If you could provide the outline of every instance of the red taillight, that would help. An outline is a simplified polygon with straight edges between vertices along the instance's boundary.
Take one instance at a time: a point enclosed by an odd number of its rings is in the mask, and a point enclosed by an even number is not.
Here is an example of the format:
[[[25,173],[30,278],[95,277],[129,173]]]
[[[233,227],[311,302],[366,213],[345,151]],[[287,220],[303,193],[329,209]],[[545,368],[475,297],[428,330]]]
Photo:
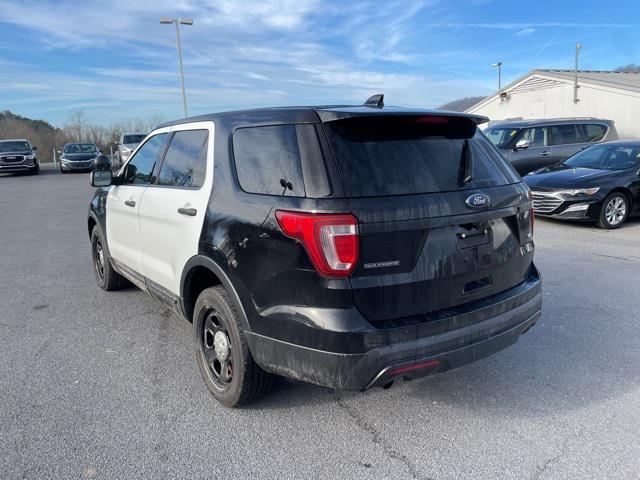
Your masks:
[[[435,367],[440,365],[440,361],[436,359],[430,360],[414,364],[396,368],[389,371],[389,376],[396,376],[418,370],[422,369]]]
[[[352,214],[318,214],[303,212],[276,211],[276,218],[283,232],[288,236],[301,242],[318,272],[322,275],[328,277],[347,277],[354,269],[358,259],[359,251],[359,244],[357,226],[357,220]]]
[[[448,117],[442,116],[422,116],[417,118],[417,123],[426,124],[448,124],[450,120],[449,119]]]

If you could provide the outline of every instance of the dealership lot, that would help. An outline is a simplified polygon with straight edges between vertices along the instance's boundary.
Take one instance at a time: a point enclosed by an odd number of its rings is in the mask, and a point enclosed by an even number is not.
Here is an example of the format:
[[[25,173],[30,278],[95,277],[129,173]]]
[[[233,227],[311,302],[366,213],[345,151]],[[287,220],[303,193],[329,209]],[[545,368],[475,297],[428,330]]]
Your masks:
[[[86,213],[91,193],[87,174],[62,175],[50,169],[37,177],[0,177],[0,478],[406,478],[429,479],[462,478],[638,478],[640,474],[640,339],[637,333],[640,320],[640,220],[634,219],[618,231],[605,231],[592,226],[536,221],[537,264],[544,278],[544,311],[539,324],[520,339],[517,345],[488,359],[439,376],[364,393],[338,392],[281,379],[273,392],[248,410],[227,410],[215,402],[200,379],[191,348],[190,326],[135,288],[108,294],[96,286],[91,269]]]

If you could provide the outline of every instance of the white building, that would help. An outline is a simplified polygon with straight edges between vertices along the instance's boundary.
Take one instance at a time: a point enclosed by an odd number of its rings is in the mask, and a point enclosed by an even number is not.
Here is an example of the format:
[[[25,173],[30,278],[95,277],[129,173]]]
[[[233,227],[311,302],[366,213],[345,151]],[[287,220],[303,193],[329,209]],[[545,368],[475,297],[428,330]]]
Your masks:
[[[577,94],[578,102],[574,102],[574,88],[575,72],[571,70],[533,70],[522,78],[503,88],[501,92],[486,98],[466,111],[489,117],[493,121],[512,119],[533,119],[579,117],[594,117],[613,120],[620,138],[640,138],[640,73],[622,73],[606,71],[578,71],[578,87]]]

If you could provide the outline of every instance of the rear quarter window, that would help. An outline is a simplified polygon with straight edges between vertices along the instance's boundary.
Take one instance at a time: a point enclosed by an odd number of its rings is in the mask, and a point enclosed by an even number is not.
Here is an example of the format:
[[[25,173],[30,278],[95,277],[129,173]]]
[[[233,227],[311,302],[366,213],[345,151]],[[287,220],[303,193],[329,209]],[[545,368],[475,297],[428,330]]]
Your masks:
[[[423,123],[417,118],[388,118],[380,117],[372,119],[352,119],[324,124],[336,160],[346,195],[350,197],[362,197],[430,193],[461,190],[517,183],[520,179],[499,152],[477,128],[475,135],[468,140],[473,157],[473,181],[462,185],[463,168],[462,153],[465,139],[451,131],[443,132],[441,128]]]
[[[578,131],[578,141],[582,143],[586,143],[597,142],[603,139],[607,131],[607,126],[600,124],[583,124],[581,125],[577,125]]]
[[[237,129],[233,135],[233,152],[238,179],[241,187],[245,192],[272,195],[281,195],[301,197],[305,197],[305,190],[299,149],[294,125],[269,126],[251,127]],[[285,191],[280,180],[286,181],[291,184],[294,189]]]

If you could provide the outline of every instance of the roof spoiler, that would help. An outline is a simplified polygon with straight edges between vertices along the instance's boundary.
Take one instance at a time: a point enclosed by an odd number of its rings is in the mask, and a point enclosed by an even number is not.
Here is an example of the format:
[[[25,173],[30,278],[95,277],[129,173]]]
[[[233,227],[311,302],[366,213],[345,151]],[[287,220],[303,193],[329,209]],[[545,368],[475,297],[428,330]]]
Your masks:
[[[365,101],[363,105],[367,107],[376,108],[383,108],[384,106],[384,94],[377,94],[370,97]]]

